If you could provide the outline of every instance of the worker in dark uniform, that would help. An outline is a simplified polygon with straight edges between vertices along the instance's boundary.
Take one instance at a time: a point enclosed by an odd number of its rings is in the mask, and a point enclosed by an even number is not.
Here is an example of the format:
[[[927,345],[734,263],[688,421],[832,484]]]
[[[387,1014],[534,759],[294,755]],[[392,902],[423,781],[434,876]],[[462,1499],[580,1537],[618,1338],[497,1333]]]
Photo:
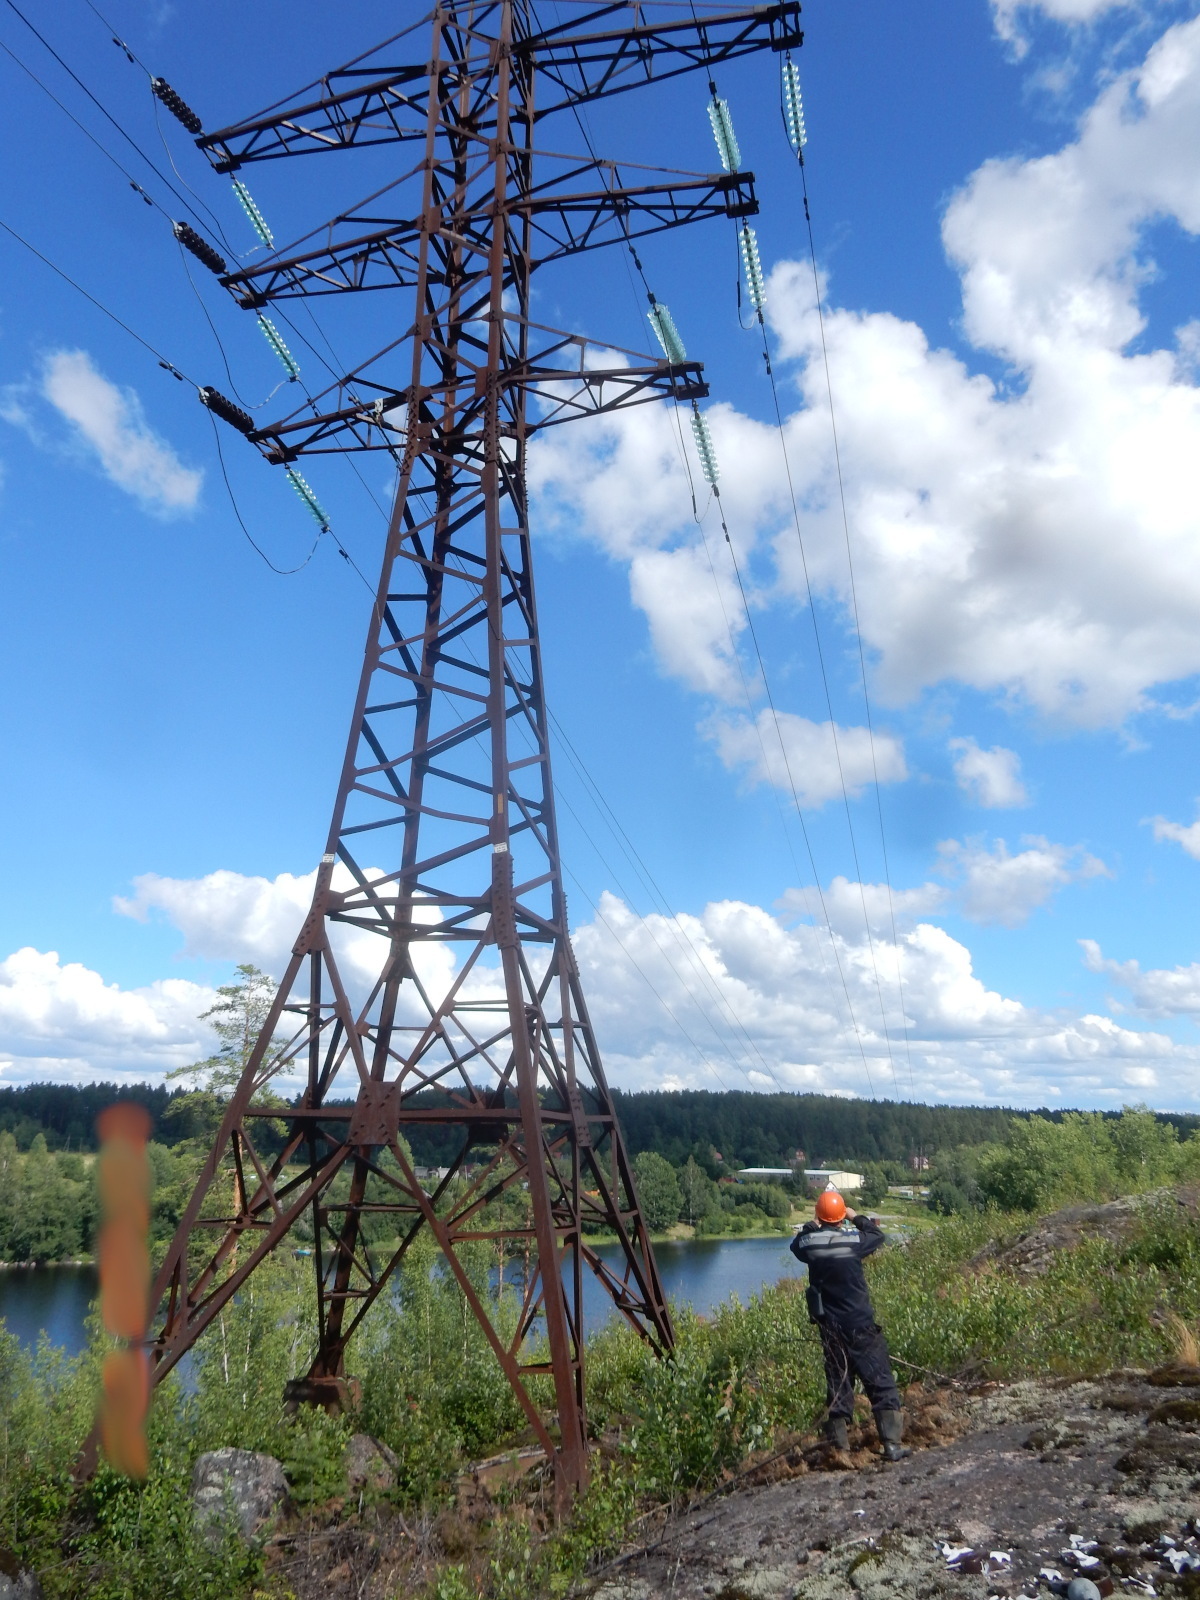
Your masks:
[[[885,1243],[885,1236],[876,1221],[847,1208],[841,1195],[830,1186],[816,1201],[816,1220],[805,1224],[792,1241],[791,1251],[808,1269],[806,1296],[810,1320],[816,1324],[821,1339],[827,1382],[828,1415],[825,1435],[837,1449],[848,1449],[848,1424],[853,1414],[854,1379],[859,1378],[870,1401],[885,1460],[898,1461],[912,1454],[902,1443],[902,1410],[886,1340],[875,1319],[861,1262]]]

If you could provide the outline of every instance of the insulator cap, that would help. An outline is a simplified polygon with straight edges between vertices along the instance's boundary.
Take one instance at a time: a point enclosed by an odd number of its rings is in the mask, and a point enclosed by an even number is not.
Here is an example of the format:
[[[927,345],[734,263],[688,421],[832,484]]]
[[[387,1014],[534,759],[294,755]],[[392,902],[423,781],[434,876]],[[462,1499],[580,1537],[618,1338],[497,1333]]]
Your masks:
[[[703,476],[712,487],[716,487],[719,477],[719,470],[706,418],[699,410],[694,408],[691,417],[691,424]]]
[[[656,302],[647,314],[668,361],[673,364],[682,364],[686,359],[686,350],[669,310],[664,304]]]
[[[174,235],[181,245],[191,253],[212,272],[219,276],[227,272],[227,264],[223,257],[194,229],[186,222],[178,221],[173,223]]]
[[[708,105],[708,114],[722,165],[727,172],[736,172],[741,166],[740,146],[735,134],[727,102],[714,94]]]
[[[290,380],[297,380],[300,375],[300,369],[279,331],[269,318],[259,315],[258,322],[260,330],[287,373]]]
[[[256,203],[243,183],[235,177],[232,182],[237,197],[259,238],[269,249],[274,243],[273,235]]]
[[[789,56],[782,62],[781,77],[782,100],[785,124],[789,141],[794,151],[799,153],[808,142],[798,68]]]
[[[286,475],[291,485],[319,525],[324,533],[329,527],[328,518],[311,488],[301,474],[293,469],[287,468]]]
[[[201,402],[214,414],[245,435],[251,434],[255,427],[254,420],[248,413],[211,386],[206,386],[199,389],[198,396]]]
[[[756,312],[761,312],[765,301],[765,284],[755,230],[743,222],[740,238],[741,252],[745,273],[748,295]]]
[[[192,135],[201,134],[203,125],[201,119],[162,77],[154,77],[151,84],[153,94]]]

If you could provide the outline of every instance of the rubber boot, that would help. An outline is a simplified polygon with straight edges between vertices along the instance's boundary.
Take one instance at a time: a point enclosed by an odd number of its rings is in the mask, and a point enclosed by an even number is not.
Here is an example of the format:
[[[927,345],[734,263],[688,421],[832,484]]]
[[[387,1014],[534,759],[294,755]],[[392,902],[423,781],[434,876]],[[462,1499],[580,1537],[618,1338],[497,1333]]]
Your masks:
[[[832,1416],[827,1419],[824,1430],[826,1440],[834,1448],[841,1451],[849,1451],[848,1420],[842,1416]]]
[[[903,1414],[899,1411],[879,1411],[876,1415],[876,1425],[882,1445],[883,1459],[889,1462],[895,1462],[910,1457],[913,1451],[901,1443],[903,1427]]]

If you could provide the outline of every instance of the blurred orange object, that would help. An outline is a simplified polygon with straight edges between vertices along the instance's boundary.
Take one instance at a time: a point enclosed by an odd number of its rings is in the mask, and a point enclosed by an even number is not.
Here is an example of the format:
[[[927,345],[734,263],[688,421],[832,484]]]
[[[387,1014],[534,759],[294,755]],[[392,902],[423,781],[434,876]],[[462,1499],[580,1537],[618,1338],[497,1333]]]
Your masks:
[[[114,1471],[144,1480],[148,1471],[148,1450],[145,1429],[149,1400],[149,1367],[145,1352],[139,1348],[110,1351],[104,1361],[102,1378],[104,1394],[100,1419],[102,1448]]]
[[[98,1175],[103,1220],[99,1238],[101,1320],[109,1334],[139,1342],[146,1332],[150,1270],[148,1243],[151,1174],[146,1148],[151,1126],[148,1114],[138,1104],[118,1103],[101,1114],[97,1126],[102,1141]],[[109,1352],[104,1361],[100,1427],[103,1450],[116,1471],[144,1478],[149,1466],[144,1426],[149,1403],[149,1368],[144,1350],[133,1348]]]

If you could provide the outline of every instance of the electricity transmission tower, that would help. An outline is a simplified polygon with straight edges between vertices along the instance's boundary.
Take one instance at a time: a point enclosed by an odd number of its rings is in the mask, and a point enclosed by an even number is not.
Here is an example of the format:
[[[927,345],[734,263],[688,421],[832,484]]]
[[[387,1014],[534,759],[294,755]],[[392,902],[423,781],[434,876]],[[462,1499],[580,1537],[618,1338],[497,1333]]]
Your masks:
[[[301,409],[265,427],[213,389],[200,398],[277,464],[320,453],[384,451],[396,462],[397,486],[336,801],[312,901],[275,1000],[153,1288],[165,1318],[150,1347],[154,1379],[165,1376],[272,1249],[305,1217],[311,1219],[318,1294],[317,1355],[294,1397],[334,1405],[346,1397],[345,1346],[423,1229],[433,1235],[566,1491],[587,1476],[582,1314],[585,1270],[660,1354],[672,1349],[673,1329],[569,943],[552,787],[525,485],[527,443],[537,430],[625,406],[706,395],[699,363],[614,357],[531,319],[530,278],[544,264],[709,217],[743,216],[757,209],[749,173],[685,176],[540,153],[540,131],[600,99],[760,51],[799,45],[797,0],[720,12],[663,3],[572,6],[572,21],[543,27],[530,0],[444,0],[422,24],[324,77],[303,98],[197,140],[218,171],[377,146],[399,146],[401,175],[300,242],[233,272],[197,234],[184,240],[248,309],[313,296],[402,288],[406,308],[391,342]],[[523,1241],[532,1262],[517,1314],[502,1315],[459,1256],[461,1245]],[[274,1077],[308,1076],[278,1154],[265,1153],[257,1095]],[[429,1126],[458,1130],[451,1170],[427,1195],[401,1136]],[[485,1209],[513,1190],[527,1200],[527,1228],[498,1227]],[[616,1267],[582,1238],[602,1225],[616,1235]],[[194,132],[200,121],[160,79],[155,92]],[[398,1244],[377,1260],[364,1234],[384,1224]],[[365,932],[378,937],[372,975],[363,977]],[[556,1425],[538,1396],[552,1385]]]

